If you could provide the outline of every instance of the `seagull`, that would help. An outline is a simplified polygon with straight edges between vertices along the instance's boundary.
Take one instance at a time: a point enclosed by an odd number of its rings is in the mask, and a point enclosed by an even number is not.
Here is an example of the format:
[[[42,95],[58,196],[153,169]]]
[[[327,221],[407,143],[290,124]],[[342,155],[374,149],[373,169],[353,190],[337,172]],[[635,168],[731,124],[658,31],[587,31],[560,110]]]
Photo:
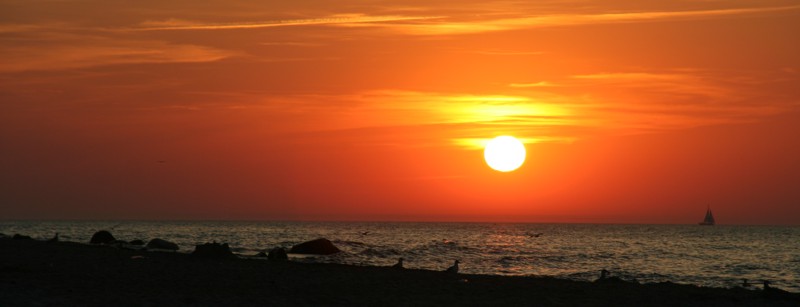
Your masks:
[[[58,242],[59,240],[59,234],[60,233],[56,232],[54,237],[48,240],[47,242]]]
[[[398,262],[394,265],[393,264],[392,268],[397,269],[402,269],[404,268],[403,265],[404,258],[399,258]]]
[[[447,273],[452,274],[457,274],[459,270],[459,265],[458,267],[459,261],[460,260],[455,260],[454,265],[450,267],[446,270]]]
[[[601,272],[600,278],[598,279],[602,280],[606,279],[610,273],[608,270],[604,269],[603,269],[599,272]]]
[[[767,280],[763,280],[763,292],[762,292],[764,296],[774,298],[785,298],[794,297],[790,293],[784,290],[778,288],[774,288],[769,285],[772,283]]]
[[[625,283],[630,281],[625,281],[620,278],[616,276],[610,277],[610,273],[607,269],[602,269],[600,272],[600,278],[595,281],[596,282],[611,283]],[[629,282],[639,283],[635,279],[634,280]]]

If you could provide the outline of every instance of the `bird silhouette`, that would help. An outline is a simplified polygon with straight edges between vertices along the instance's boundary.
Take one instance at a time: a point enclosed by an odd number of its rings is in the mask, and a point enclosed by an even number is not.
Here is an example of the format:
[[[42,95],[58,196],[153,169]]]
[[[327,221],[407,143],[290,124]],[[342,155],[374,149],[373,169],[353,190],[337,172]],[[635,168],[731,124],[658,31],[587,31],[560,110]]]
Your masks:
[[[793,296],[794,295],[789,292],[778,288],[771,287],[771,282],[767,280],[763,280],[763,290],[762,292],[765,297],[774,298],[788,298]]]
[[[749,284],[747,279],[742,279],[742,283],[741,285],[743,288],[747,288],[751,286],[751,284]]]
[[[53,238],[50,239],[46,242],[58,242],[59,240],[59,234],[60,233],[56,232]]]
[[[600,272],[600,278],[595,281],[596,282],[609,283],[625,283],[629,281],[623,281],[620,277],[614,276],[610,276],[610,272],[606,269],[602,269]],[[637,281],[634,279],[632,282],[636,283]]]
[[[452,274],[457,274],[459,270],[459,260],[455,260],[454,265],[450,267],[446,270],[447,273]]]
[[[608,270],[604,269],[603,269],[599,272],[601,272],[600,278],[598,279],[602,280],[607,278],[610,273]]]
[[[392,268],[397,269],[402,269],[404,268],[403,265],[404,258],[399,258],[398,262],[392,266]]]

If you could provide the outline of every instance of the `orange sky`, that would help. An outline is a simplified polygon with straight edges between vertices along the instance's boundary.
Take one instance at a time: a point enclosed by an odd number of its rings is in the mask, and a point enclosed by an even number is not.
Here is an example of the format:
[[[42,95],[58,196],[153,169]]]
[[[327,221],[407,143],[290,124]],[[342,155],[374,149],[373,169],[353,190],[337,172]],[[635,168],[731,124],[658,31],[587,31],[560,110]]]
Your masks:
[[[222,219],[488,221],[636,223],[697,223],[710,204],[720,224],[800,224],[800,39],[800,5],[795,1],[461,1],[336,1],[172,1],[0,1],[0,219]],[[516,172],[502,173],[488,169],[482,158],[482,143],[504,133],[525,141],[529,160]]]

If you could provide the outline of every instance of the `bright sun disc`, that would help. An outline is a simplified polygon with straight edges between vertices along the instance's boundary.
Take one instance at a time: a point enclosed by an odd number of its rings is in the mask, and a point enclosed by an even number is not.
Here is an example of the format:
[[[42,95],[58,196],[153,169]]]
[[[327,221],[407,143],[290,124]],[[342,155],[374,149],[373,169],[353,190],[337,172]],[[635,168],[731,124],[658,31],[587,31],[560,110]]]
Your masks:
[[[492,169],[503,172],[507,172],[515,170],[523,164],[526,156],[526,150],[522,142],[511,136],[498,136],[487,143],[484,152],[484,157],[486,162]]]

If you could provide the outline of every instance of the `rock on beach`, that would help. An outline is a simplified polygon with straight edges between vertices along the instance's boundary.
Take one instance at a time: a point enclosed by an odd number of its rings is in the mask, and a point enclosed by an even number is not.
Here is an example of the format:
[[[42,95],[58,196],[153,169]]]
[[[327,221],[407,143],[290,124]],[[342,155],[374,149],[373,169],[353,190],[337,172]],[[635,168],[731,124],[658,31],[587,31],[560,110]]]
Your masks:
[[[222,244],[218,243],[207,243],[200,245],[196,245],[195,250],[190,255],[197,257],[210,258],[221,259],[230,258],[234,258],[235,256],[231,251],[229,245],[226,243]]]
[[[93,234],[93,235],[90,240],[91,245],[92,244],[107,244],[115,242],[116,240],[112,234],[108,231],[104,230],[102,230]]]
[[[145,248],[150,249],[154,249],[171,250],[175,251],[179,249],[178,245],[172,242],[158,238],[153,238],[155,239],[150,240],[145,247]]]
[[[268,260],[275,261],[284,261],[288,260],[288,256],[284,248],[278,247],[276,247],[271,250],[270,250],[268,255],[267,256]]]
[[[320,238],[313,240],[298,244],[294,246],[290,249],[289,253],[300,254],[308,254],[325,255],[334,254],[340,252],[340,251],[331,241],[324,238]]]

